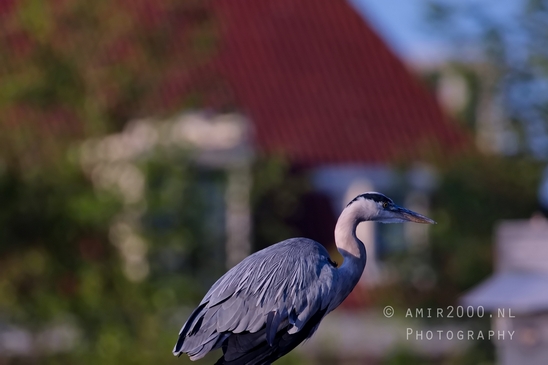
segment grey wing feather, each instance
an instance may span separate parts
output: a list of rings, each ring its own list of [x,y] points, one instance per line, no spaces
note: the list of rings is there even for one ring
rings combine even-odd
[[[336,271],[330,263],[328,254],[324,247],[312,240],[300,238],[283,241],[249,256],[220,278],[210,289],[198,307],[183,326],[180,332],[178,341],[173,351],[177,355],[187,352],[192,360],[199,359],[211,350],[221,347],[230,334],[246,332],[254,333],[266,326],[266,340],[271,346],[282,322],[289,325],[286,333],[293,334],[299,332],[318,311],[326,312],[334,294],[332,288],[336,287]]]

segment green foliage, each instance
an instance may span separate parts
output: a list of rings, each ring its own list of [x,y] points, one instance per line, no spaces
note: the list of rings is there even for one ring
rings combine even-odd
[[[439,282],[443,288],[443,295],[439,297],[440,302],[447,303],[454,301],[459,294],[477,284],[492,272],[493,246],[494,229],[500,220],[509,219],[528,219],[537,209],[536,189],[540,178],[541,169],[539,164],[529,160],[516,160],[493,156],[467,156],[456,160],[450,164],[441,168],[441,185],[434,199],[433,215],[439,224],[432,231],[432,262],[439,277]]]
[[[311,213],[303,211],[302,200],[303,195],[310,190],[309,181],[302,174],[295,171],[291,171],[289,163],[283,158],[279,156],[272,157],[260,157],[255,161],[253,169],[253,183],[252,200],[253,222],[254,229],[253,234],[254,251],[258,250],[285,239],[300,236],[298,230],[292,222],[301,215]]]
[[[187,156],[183,153],[170,152],[158,150],[141,163],[143,171],[147,178],[144,200],[148,206],[140,221],[142,232],[149,244],[149,255],[152,259],[151,283],[154,287],[167,293],[180,303],[188,302],[194,304],[200,301],[205,291],[225,270],[224,243],[224,191],[226,179],[224,171],[199,167],[189,162]],[[176,293],[173,288],[181,288]],[[184,281],[177,281],[177,276]]]
[[[58,2],[25,0],[11,2],[1,9],[2,31],[0,37],[0,153],[5,156],[54,161],[72,138],[80,138],[120,130],[128,120],[141,116],[166,115],[182,108],[199,106],[200,95],[216,90],[222,82],[219,77],[214,78],[206,66],[216,48],[216,29],[207,0],[162,0],[151,3],[143,0],[129,1],[120,0],[106,1],[71,0]],[[33,149],[28,147],[34,141]]]
[[[544,50],[548,44],[548,35],[545,30],[548,24],[548,2],[544,0],[528,0],[505,6],[505,10],[497,13],[490,4],[479,2],[451,2],[436,0],[426,0],[428,23],[440,38],[453,45],[455,62],[461,64],[455,68],[464,78],[471,94],[479,92],[484,94],[482,102],[492,104],[497,113],[502,113],[505,120],[501,121],[507,136],[511,136],[511,153],[532,156],[545,159],[548,155],[548,125],[547,121],[548,109],[548,99],[544,90],[548,77],[548,58]],[[473,123],[477,113],[470,114],[466,109],[458,116],[466,118],[466,122]],[[503,19],[500,14],[512,11],[511,22],[508,15]],[[475,95],[469,95],[468,102],[477,103]],[[474,55],[467,54],[463,49],[474,49]],[[492,106],[476,105],[484,109]],[[476,107],[469,104],[467,109]]]
[[[10,168],[0,174],[0,199],[5,203],[0,219],[1,244],[0,249],[0,312],[9,314],[10,320],[33,330],[43,330],[47,324],[66,316],[75,317],[77,324],[83,327],[90,338],[98,336],[98,327],[103,321],[115,318],[119,320],[129,317],[120,309],[131,306],[124,293],[118,290],[126,281],[120,274],[114,247],[108,243],[108,222],[119,206],[117,200],[107,195],[97,196],[83,175],[73,166],[67,163],[62,171],[56,170],[47,171],[31,176]]]
[[[205,284],[220,272],[219,257],[212,261],[206,259],[221,243],[202,221],[206,211],[212,208],[201,183],[216,174],[195,170],[184,157],[178,156],[161,161],[163,155],[142,163],[146,178],[145,194],[148,205],[128,207],[117,194],[96,188],[79,167],[79,158],[71,147],[78,141],[120,130],[128,120],[141,116],[168,115],[183,107],[198,107],[203,95],[223,83],[205,68],[216,46],[216,28],[206,0],[116,1],[71,0],[58,2],[22,0],[1,5],[0,60],[0,265],[0,327],[9,324],[30,332],[37,346],[23,357],[10,357],[0,354],[0,363],[103,364],[144,364],[173,361],[171,350],[175,337],[187,314],[180,306],[198,301]],[[113,224],[128,217],[135,220],[138,232],[146,241],[149,275],[141,282],[128,279],[121,247],[113,245]],[[65,344],[62,350],[48,353],[49,331],[59,327],[69,329],[69,336],[55,343]],[[173,261],[173,257],[184,257],[183,263]],[[178,363],[188,363],[188,359],[179,359]]]
[[[178,330],[188,313],[173,317],[181,305],[197,303],[212,280],[222,272],[222,257],[215,259],[215,252],[222,251],[222,238],[211,232],[211,222],[205,219],[217,207],[212,207],[211,191],[223,186],[222,176],[211,171],[203,171],[192,166],[184,156],[175,154],[170,158],[160,154],[141,162],[148,178],[144,196],[149,204],[138,225],[147,241],[150,272],[145,281],[137,282],[129,280],[123,269],[123,256],[112,240],[113,224],[125,210],[118,196],[96,189],[75,164],[65,161],[57,168],[43,169],[37,167],[31,175],[10,166],[0,173],[0,199],[4,204],[0,214],[0,315],[11,325],[19,326],[38,336],[58,325],[69,326],[71,330],[70,340],[76,342],[69,346],[70,352],[62,351],[47,356],[40,347],[36,350],[44,363],[122,363],[145,364],[155,361],[166,361],[172,358],[171,351]],[[32,361],[29,357],[21,359],[21,363]]]
[[[503,219],[528,219],[537,211],[537,202],[536,192],[542,168],[538,162],[524,159],[512,159],[496,156],[488,156],[471,153],[460,156],[442,164],[438,162],[439,185],[434,193],[430,215],[438,223],[430,229],[430,242],[428,246],[411,249],[399,255],[394,256],[389,259],[398,270],[401,281],[397,287],[378,292],[380,302],[389,300],[389,304],[398,303],[407,307],[442,307],[456,304],[463,293],[478,284],[493,273],[494,234],[496,226]],[[425,280],[431,284],[424,287],[417,286],[415,280]]]
[[[0,220],[1,243],[0,266],[0,312],[8,317],[10,323],[38,333],[48,330],[57,323],[68,323],[77,329],[77,342],[74,352],[43,357],[44,363],[127,363],[144,364],[161,359],[165,361],[171,358],[170,349],[177,329],[166,325],[165,311],[175,312],[175,306],[190,300],[183,284],[192,281],[187,277],[178,280],[173,272],[162,287],[151,281],[138,284],[130,282],[122,273],[118,252],[108,239],[109,224],[120,207],[117,199],[104,193],[98,194],[76,167],[67,163],[62,171],[45,171],[31,178],[16,170],[8,169],[0,177],[0,197],[5,204]]]
[[[55,338],[48,335],[55,328],[69,328],[64,349],[49,353],[50,345],[41,345],[19,357],[0,355],[0,362],[60,364],[145,364],[174,361],[171,351],[178,330],[211,283],[224,272],[224,172],[195,167],[181,151],[155,149],[142,160],[129,162],[144,176],[145,183],[142,200],[128,203],[118,192],[98,187],[95,170],[80,171],[77,142],[121,130],[129,119],[144,116],[165,116],[186,107],[200,108],[203,98],[222,92],[223,81],[207,64],[216,48],[216,28],[207,0],[115,1],[72,0],[59,2],[23,0],[1,9],[3,31],[0,35],[0,209],[0,322],[24,329],[37,339]],[[256,204],[274,204],[274,208],[260,220],[262,228],[255,231],[269,243],[277,242],[271,231],[262,236],[269,224],[284,232],[288,232],[282,220],[290,214],[298,199],[286,164],[265,159],[257,169]],[[128,261],[135,260],[135,249],[145,251],[145,277],[132,280],[127,271]],[[119,236],[126,234],[138,244],[129,250]],[[212,363],[216,354],[202,361]],[[178,363],[190,363],[185,356]]]
[[[398,271],[399,280],[394,286],[378,289],[372,295],[378,304],[399,306],[403,308],[441,308],[458,305],[463,294],[493,274],[494,235],[497,224],[506,219],[529,219],[537,210],[537,188],[543,166],[539,162],[522,158],[514,159],[470,153],[442,162],[433,162],[439,174],[439,184],[433,196],[430,215],[438,224],[430,228],[429,245],[411,249],[389,260]],[[491,341],[478,341],[463,353],[433,363],[454,364],[494,364],[494,347]],[[387,364],[425,363],[423,358],[404,351],[386,359]],[[481,328],[486,331],[490,326],[489,321],[478,319]],[[417,278],[432,283],[424,288],[416,284]],[[423,319],[430,325],[435,321],[447,321],[442,318]]]
[[[5,208],[0,213],[0,316],[5,316],[7,323],[24,329],[38,338],[60,326],[70,329],[65,349],[48,353],[51,344],[35,350],[43,363],[126,363],[143,364],[155,361],[168,361],[178,329],[212,282],[224,272],[224,193],[226,178],[224,171],[199,167],[190,162],[186,151],[158,144],[134,160],[109,162],[108,158],[85,164],[70,150],[67,157],[51,165],[35,166],[30,170],[7,164],[0,175],[0,196]],[[262,158],[256,165],[253,201],[258,214],[256,234],[269,244],[288,237],[287,221],[299,211],[299,198],[306,186],[304,177],[293,174],[281,159]],[[137,200],[128,201],[122,191],[101,185],[100,169],[120,173],[131,167],[139,171],[133,178],[144,177],[144,187]],[[128,274],[128,266],[144,253],[145,276]],[[33,358],[24,356],[18,360],[12,357],[6,359],[26,363]],[[259,229],[272,226],[279,228],[277,232]],[[295,357],[287,357],[285,363],[295,363]],[[101,142],[85,142],[102,146]],[[99,156],[107,156],[99,150]]]

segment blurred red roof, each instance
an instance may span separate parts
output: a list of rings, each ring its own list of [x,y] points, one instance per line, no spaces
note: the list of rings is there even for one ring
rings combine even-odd
[[[306,166],[330,163],[384,163],[407,157],[414,158],[428,143],[436,143],[444,153],[472,145],[467,135],[443,113],[433,95],[415,78],[354,9],[344,0],[214,0],[210,2],[165,0],[156,2],[119,0],[104,8],[96,7],[94,17],[129,15],[128,23],[119,34],[109,28],[105,31],[90,25],[81,29],[68,27],[79,23],[79,14],[70,3],[51,2],[53,30],[47,39],[49,52],[73,68],[49,68],[36,83],[33,77],[21,78],[35,82],[25,86],[35,94],[48,96],[46,107],[24,97],[10,101],[0,115],[4,125],[32,124],[41,126],[45,133],[78,135],[87,129],[81,125],[87,121],[79,103],[66,100],[67,91],[59,91],[64,85],[49,87],[51,77],[77,81],[69,83],[78,98],[84,98],[99,106],[102,118],[122,123],[128,119],[178,109],[188,97],[203,96],[203,106],[213,108],[234,104],[250,117],[253,123],[256,148],[261,152],[283,152],[296,164]],[[0,37],[0,43],[9,48],[12,56],[4,73],[12,68],[25,75],[33,68],[26,65],[44,67],[36,35],[25,28],[17,10],[26,3],[20,0],[11,0],[0,4],[0,15],[6,30]],[[190,41],[202,23],[209,24],[209,7],[210,3],[220,26],[220,52],[211,63],[210,55],[199,60],[199,44]],[[81,79],[91,85],[83,91],[77,88]],[[157,51],[149,51],[151,39],[158,43]],[[88,45],[78,43],[87,36],[91,37]],[[135,87],[139,92],[127,95]]]
[[[420,149],[429,143],[435,143],[445,152],[461,149],[468,144],[468,136],[443,113],[433,95],[417,80],[356,11],[344,0],[215,0],[213,5],[221,23],[221,51],[217,64],[229,82],[239,104],[250,117],[254,125],[257,148],[264,152],[285,152],[294,163],[305,165],[332,163],[382,163],[405,157],[415,157]]]

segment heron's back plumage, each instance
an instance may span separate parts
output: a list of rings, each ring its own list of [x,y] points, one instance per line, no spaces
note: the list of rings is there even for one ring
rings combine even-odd
[[[178,341],[174,349],[174,354],[188,353],[192,360],[201,358],[211,350],[222,347],[224,355],[217,364],[268,364],[288,352],[312,334],[323,317],[329,310],[336,286],[337,274],[325,248],[313,240],[302,238],[294,238],[275,244],[248,257],[229,271],[214,284],[181,330]]]

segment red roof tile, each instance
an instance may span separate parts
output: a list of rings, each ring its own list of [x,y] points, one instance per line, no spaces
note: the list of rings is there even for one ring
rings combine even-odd
[[[435,99],[415,78],[360,16],[343,0],[218,0],[213,3],[221,24],[221,51],[218,61],[219,67],[230,83],[239,103],[251,117],[255,130],[257,147],[264,152],[285,152],[294,163],[307,165],[354,162],[383,163],[404,156],[414,156],[426,142],[435,142],[445,150],[451,150],[466,145],[467,136],[444,115]]]

